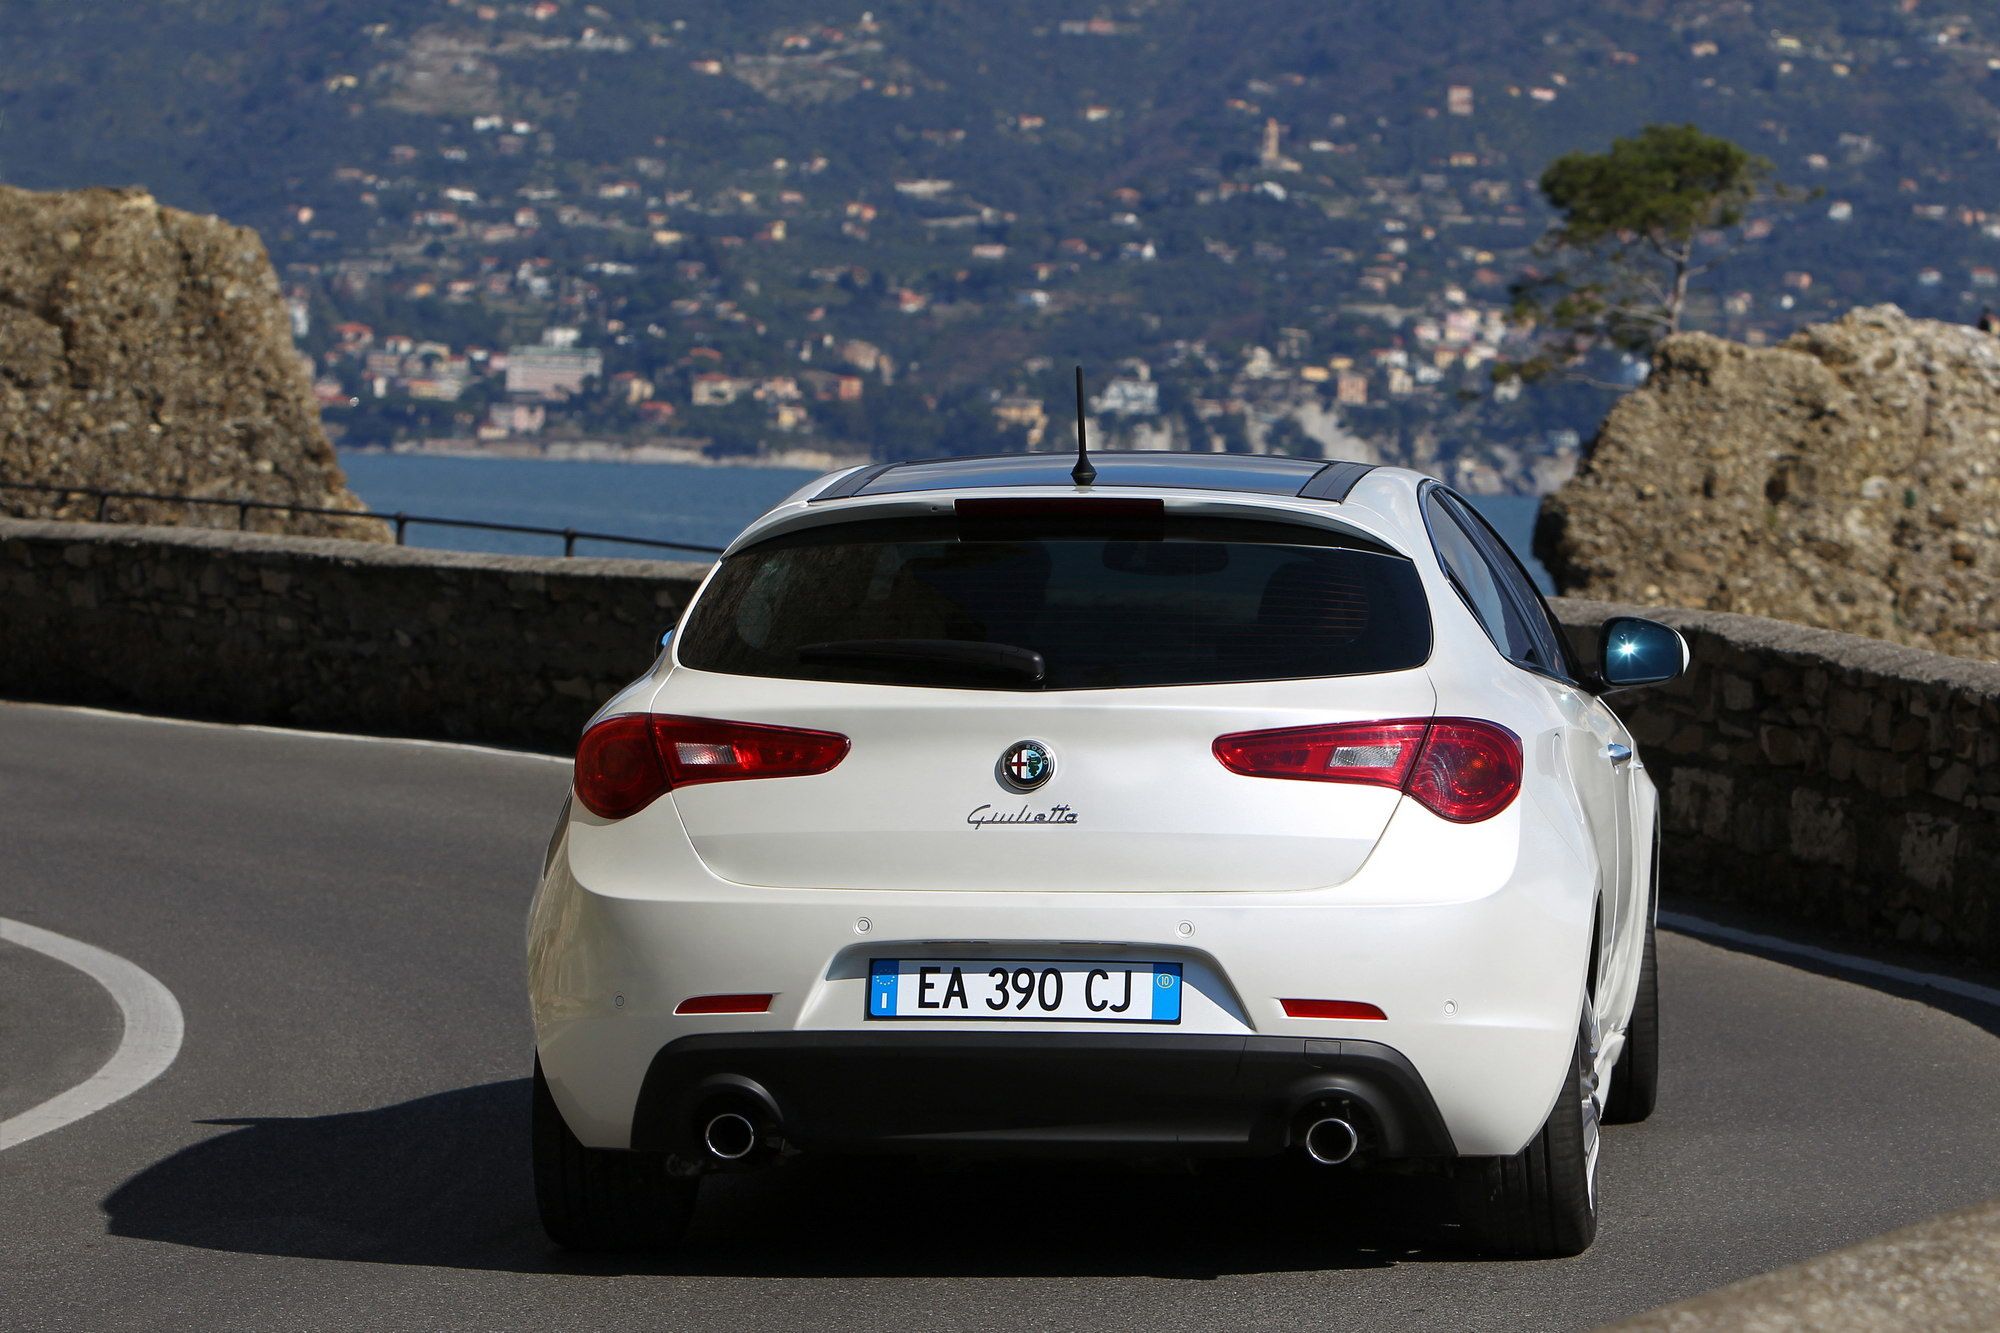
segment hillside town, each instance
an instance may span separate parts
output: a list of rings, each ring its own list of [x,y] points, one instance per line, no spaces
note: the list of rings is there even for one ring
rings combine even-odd
[[[893,451],[912,417],[944,423],[925,443],[958,452],[1039,446],[1067,415],[1067,362],[1085,362],[1098,431],[1128,445],[1400,458],[1448,469],[1470,489],[1540,491],[1561,482],[1606,400],[1587,391],[1533,389],[1492,375],[1530,331],[1514,320],[1512,284],[1536,266],[1547,213],[1518,150],[1655,57],[1615,47],[1554,50],[1536,79],[1425,88],[1410,124],[1336,110],[1310,75],[1278,68],[1241,81],[1210,115],[1217,130],[1210,157],[1062,193],[1060,208],[1036,207],[993,166],[1111,159],[1145,107],[1102,87],[1061,106],[1031,96],[976,119],[947,115],[949,87],[904,56],[905,35],[871,12],[763,31],[624,19],[575,0],[493,5],[441,0],[433,27],[368,33],[361,62],[322,81],[331,112],[365,120],[392,109],[407,136],[294,183],[274,248],[327,422],[347,447],[633,451],[750,460],[794,450],[855,457]],[[1708,239],[1741,252],[1696,295],[1697,326],[1760,345],[1866,294],[1969,323],[2000,294],[2000,212],[1979,207],[1948,165],[1901,169],[1875,135],[1854,129],[1807,136],[1768,124],[1803,202]],[[796,135],[810,151],[752,158],[747,143],[692,167],[684,132],[653,133],[644,152],[600,153],[528,108],[527,68],[579,79],[642,67],[731,140],[757,108],[891,129],[897,151],[841,156],[833,132]],[[1893,52],[1772,31],[1749,50],[1695,27],[1671,59],[1711,84],[1752,66],[1770,78],[1838,84]],[[1851,238],[1914,219],[1939,240],[1889,294],[1842,253]],[[1060,20],[1033,37],[1070,46],[1140,40],[1147,19],[1139,8]],[[1960,62],[2000,65],[2000,47],[1958,20],[1911,32]],[[1600,369],[1613,386],[1640,381],[1646,366],[1630,361]]]

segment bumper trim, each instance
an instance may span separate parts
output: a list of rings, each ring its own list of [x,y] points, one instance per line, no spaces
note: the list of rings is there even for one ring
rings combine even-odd
[[[1343,1106],[1376,1159],[1455,1156],[1451,1136],[1426,1085],[1406,1057],[1384,1044],[1362,1040],[1162,1033],[921,1033],[901,1031],[799,1031],[687,1036],[662,1047],[649,1066],[634,1109],[632,1148],[697,1156],[704,1109],[725,1100],[762,1102],[787,1146],[805,1151],[940,1154],[1253,1156],[1277,1154],[1297,1141],[1307,1107]]]

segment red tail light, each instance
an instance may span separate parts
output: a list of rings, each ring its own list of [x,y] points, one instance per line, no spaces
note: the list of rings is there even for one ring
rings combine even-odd
[[[1244,775],[1404,787],[1428,726],[1424,721],[1387,722],[1314,726],[1224,735],[1214,742],[1214,753],[1226,768]]]
[[[1408,793],[1445,819],[1465,823],[1481,821],[1503,811],[1519,793],[1522,777],[1522,750],[1514,733],[1493,723],[1462,719],[1438,719],[1433,723],[1407,788]]]
[[[820,774],[837,766],[851,748],[848,737],[835,733],[702,718],[628,714],[611,717],[590,728],[579,743],[574,772],[575,791],[586,808],[603,818],[617,819],[636,813],[666,791],[711,782]]]
[[[1523,772],[1520,740],[1510,731],[1492,722],[1455,718],[1337,724],[1230,734],[1217,738],[1212,749],[1220,762],[1232,772],[1252,776],[1388,786],[1407,793],[1443,818],[1457,822],[1478,822],[1503,811],[1519,792]]]

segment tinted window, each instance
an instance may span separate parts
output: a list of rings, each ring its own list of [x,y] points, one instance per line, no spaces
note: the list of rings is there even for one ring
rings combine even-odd
[[[1534,645],[1533,665],[1550,673],[1568,677],[1573,674],[1565,642],[1522,563],[1490,523],[1459,496],[1451,495],[1445,499],[1480,548],[1497,583],[1519,611],[1520,617]]]
[[[1445,493],[1433,488],[1427,495],[1426,507],[1433,544],[1449,577],[1500,652],[1512,661],[1554,671],[1559,668],[1546,657],[1520,605],[1480,546],[1469,526]]]
[[[1414,668],[1428,659],[1432,631],[1417,570],[1403,557],[1322,542],[1306,529],[1246,524],[1293,540],[1192,537],[1169,521],[1164,537],[1082,536],[962,537],[921,524],[839,525],[753,547],[725,560],[696,607],[680,644],[680,661],[693,668],[734,674],[927,685],[1057,689],[1175,685],[1358,674]],[[1046,672],[1038,685],[970,680],[947,662],[828,660],[813,645],[924,641],[1010,645],[1042,654]]]

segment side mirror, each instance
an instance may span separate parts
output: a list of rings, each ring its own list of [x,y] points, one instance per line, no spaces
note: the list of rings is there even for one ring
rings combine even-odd
[[[1604,623],[1598,675],[1608,691],[1665,683],[1681,675],[1689,664],[1691,656],[1687,641],[1673,628],[1657,622],[1635,617],[1615,617]]]
[[[669,652],[671,644],[675,631],[670,628],[662,634],[659,640],[659,651],[663,655]]]

